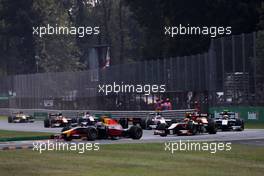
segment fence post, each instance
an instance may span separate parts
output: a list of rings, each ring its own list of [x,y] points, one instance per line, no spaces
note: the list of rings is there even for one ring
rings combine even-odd
[[[175,65],[173,63],[173,59],[174,58],[170,57],[170,62],[169,66],[170,64],[169,71],[169,81],[168,79],[169,86],[171,91],[174,91],[174,83],[173,78],[175,74],[174,75],[174,71]]]
[[[256,101],[257,86],[257,79],[256,64],[256,58],[257,60],[256,56],[257,58],[256,53],[256,37],[257,33],[255,32],[253,32],[253,58],[254,70],[254,74],[253,72],[254,76],[254,87],[255,99],[254,97],[255,101],[255,106],[257,102],[256,103],[257,99]]]
[[[246,76],[245,73],[246,73],[245,62],[246,58],[245,57],[245,35],[243,32],[242,37],[242,56],[243,62],[242,60],[243,68],[243,88],[244,96],[246,96],[246,97],[243,97],[247,99],[246,100],[248,99],[247,96],[246,92],[246,87],[244,86],[246,86],[244,81]],[[245,101],[244,99],[242,100]]]
[[[184,57],[184,86],[186,92],[187,90],[187,58],[189,57],[185,56]]]
[[[223,95],[224,101],[226,100],[224,83],[225,68],[224,63],[225,65],[224,58],[224,53],[225,55],[224,48],[224,41],[223,37],[219,40],[221,40],[221,57],[222,71],[222,89],[224,93]]]
[[[233,73],[236,71],[235,66],[235,42],[234,35],[232,35],[232,69]]]

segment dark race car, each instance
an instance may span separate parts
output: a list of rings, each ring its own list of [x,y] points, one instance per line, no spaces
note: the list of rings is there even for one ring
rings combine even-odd
[[[185,118],[175,123],[170,124],[172,125],[168,125],[165,123],[161,124],[154,132],[154,134],[162,136],[166,136],[170,134],[177,135],[194,135],[198,133],[203,133],[216,134],[217,132],[216,124],[215,124],[214,120],[210,118],[208,114],[192,113],[187,113]]]
[[[47,128],[52,127],[50,128],[58,127],[75,126],[77,126],[77,120],[74,118],[69,118],[64,116],[60,113],[56,114],[49,114],[48,118],[44,120],[44,127]]]
[[[8,117],[8,123],[33,123],[35,120],[33,116],[26,114],[25,114],[22,112],[17,112],[19,113],[15,113]]]
[[[232,130],[240,131],[244,130],[244,122],[242,118],[241,120],[235,112],[224,111],[224,112],[219,113],[219,117],[218,115],[215,119],[216,124],[218,129],[225,131]]]
[[[136,139],[140,139],[142,136],[143,132],[141,128],[137,126],[132,126],[129,128],[125,129],[114,119],[113,119],[106,117],[101,117],[100,120],[93,125],[89,126],[81,127],[76,127],[72,128],[70,127],[66,127],[62,129],[61,138],[62,138],[67,141],[71,141],[72,139],[76,139],[85,138],[88,140],[103,139],[107,139],[109,138],[114,139],[122,137]]]

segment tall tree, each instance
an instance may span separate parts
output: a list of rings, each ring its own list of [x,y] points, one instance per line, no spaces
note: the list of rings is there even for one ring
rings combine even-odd
[[[246,0],[199,0],[201,1],[193,0],[165,0],[167,1],[159,0],[143,0],[139,1],[129,0],[125,0],[139,23],[144,30],[145,39],[141,45],[143,50],[144,58],[151,58],[164,57],[190,55],[207,51],[208,47],[209,47],[211,38],[204,36],[178,36],[175,38],[170,38],[164,35],[164,26],[179,26],[179,24],[194,26],[231,26],[233,34],[238,34],[247,32],[251,32],[255,30],[258,22],[258,13],[257,8],[259,7],[261,0],[254,0],[250,1]]]
[[[257,68],[257,73],[262,80],[263,84],[264,82],[264,30],[264,1],[259,8],[260,17],[260,21],[258,25],[259,29],[258,34],[257,32],[256,48],[257,60],[256,64]]]
[[[80,60],[80,52],[77,46],[76,37],[71,35],[59,35],[53,34],[55,35],[47,35],[40,38],[39,36],[35,36],[36,55],[39,60],[40,71],[47,72],[70,71],[74,71],[82,69],[84,67]],[[39,12],[41,15],[41,20],[39,26],[45,26],[49,25],[53,27],[59,26],[64,27],[68,27],[69,29],[73,25],[68,14],[67,10],[64,5],[63,1],[43,0],[34,1],[34,10]]]
[[[34,41],[32,33],[32,28],[38,21],[38,17],[39,17],[37,12],[33,10],[33,4],[32,0],[11,1],[7,0],[0,0],[1,6],[1,26],[0,35],[2,42],[1,53],[3,57],[5,63],[5,72],[8,74],[26,73],[30,73],[35,72],[36,69],[35,64]]]

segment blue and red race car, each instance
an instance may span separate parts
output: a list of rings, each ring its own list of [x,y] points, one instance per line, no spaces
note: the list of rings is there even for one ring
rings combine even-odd
[[[143,133],[142,129],[138,126],[134,125],[130,127],[125,129],[119,124],[117,120],[107,117],[102,117],[98,119],[98,120],[94,125],[82,127],[76,127],[72,128],[70,127],[66,127],[62,129],[61,138],[62,138],[67,141],[71,141],[72,139],[76,139],[85,138],[88,140],[103,139],[107,139],[109,138],[114,139],[122,137],[135,139],[139,139],[141,138]]]

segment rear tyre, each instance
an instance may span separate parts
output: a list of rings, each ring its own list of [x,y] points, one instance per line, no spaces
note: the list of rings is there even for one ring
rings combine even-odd
[[[123,118],[122,117],[119,121],[119,123],[124,129],[127,128],[128,128],[128,123],[127,119]]]
[[[142,118],[140,122],[140,126],[142,129],[146,129],[147,127],[146,120],[142,120]]]
[[[143,132],[141,128],[137,126],[132,126],[129,130],[129,134],[130,138],[135,139],[136,139],[136,140],[141,138],[143,134]]]
[[[72,137],[70,136],[65,136],[64,139],[66,141],[72,141]]]
[[[76,118],[72,118],[71,124],[72,123],[77,123],[78,122]]]
[[[244,129],[244,121],[242,121],[241,127],[241,131],[245,130]]]
[[[44,122],[44,126],[45,128],[49,128],[50,126],[50,120],[49,119],[45,119]]]
[[[240,129],[239,127],[238,131],[243,131],[244,129],[244,121],[242,119],[240,123]]]
[[[8,123],[12,123],[13,122],[13,118],[14,117],[10,116],[8,118]]]
[[[196,135],[198,130],[196,125],[193,125],[190,131],[192,135]]]
[[[29,116],[29,120],[28,118],[29,123],[34,123],[34,117],[33,116]]]
[[[96,129],[91,127],[90,127],[88,128],[87,129],[87,140],[90,141],[95,141],[93,140],[97,139],[98,135],[98,133]]]
[[[198,130],[196,125],[191,121],[189,121],[187,125],[188,132],[192,134],[190,135],[195,135],[197,133],[197,129]]]
[[[210,134],[216,134],[217,132],[217,128],[216,124],[212,119],[208,119],[208,123],[207,132]]]

